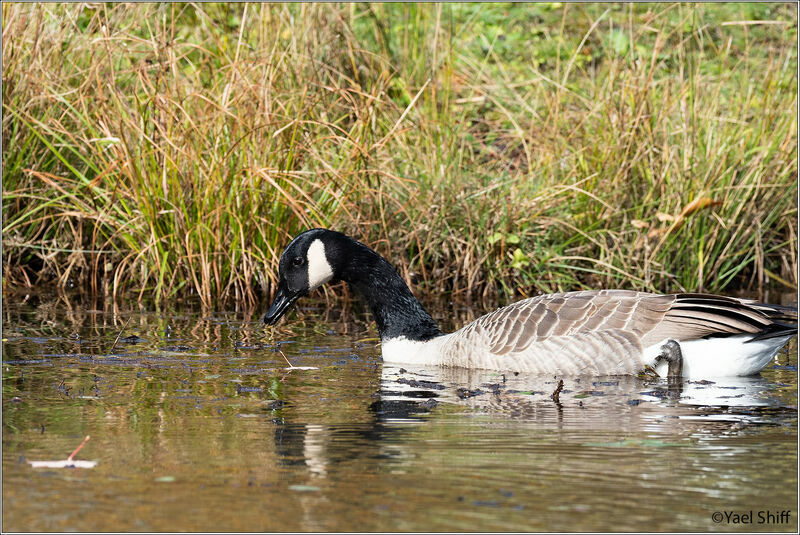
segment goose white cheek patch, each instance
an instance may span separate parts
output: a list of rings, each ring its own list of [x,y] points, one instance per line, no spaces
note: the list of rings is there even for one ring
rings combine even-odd
[[[333,271],[326,257],[324,243],[318,239],[312,242],[307,252],[308,282],[310,291],[327,282],[333,278]]]

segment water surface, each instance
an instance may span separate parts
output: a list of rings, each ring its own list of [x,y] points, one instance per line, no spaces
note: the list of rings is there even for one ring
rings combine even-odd
[[[374,329],[365,314],[322,315],[322,307],[293,313],[275,329],[263,326],[257,315],[229,312],[123,310],[73,306],[66,302],[7,301],[3,305],[3,527],[5,531],[602,531],[797,531],[797,347],[795,342],[758,377],[683,384],[680,388],[632,377],[566,378],[557,404],[551,397],[559,379],[451,369],[382,366]],[[93,469],[33,469],[27,461],[65,459],[88,434],[92,437],[75,458],[99,462]],[[438,316],[459,316],[453,310]]]

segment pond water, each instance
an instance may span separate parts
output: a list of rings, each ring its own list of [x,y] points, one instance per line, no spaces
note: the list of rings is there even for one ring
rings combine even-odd
[[[10,297],[3,302],[3,531],[797,531],[797,340],[757,377],[684,384],[680,387],[629,377],[566,378],[557,404],[551,397],[559,378],[515,376],[452,369],[383,367],[374,328],[364,312],[326,313],[324,305],[307,306],[274,328],[263,326],[258,313],[130,310],[77,306],[65,300],[16,302]],[[66,459],[88,434],[91,438],[74,459],[97,461],[95,468],[33,468],[29,461]],[[465,321],[481,313],[452,308],[434,315]]]

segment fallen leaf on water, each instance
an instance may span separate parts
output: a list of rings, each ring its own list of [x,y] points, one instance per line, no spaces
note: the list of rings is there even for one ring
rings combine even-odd
[[[54,461],[28,461],[31,466],[35,468],[92,468],[96,466],[98,462],[94,461],[73,460],[73,458],[76,454],[86,443],[89,439],[91,437],[87,435],[83,441],[72,453],[66,460]]]
[[[35,468],[92,468],[97,465],[97,461],[71,460],[64,460],[60,461],[29,461],[30,465]]]

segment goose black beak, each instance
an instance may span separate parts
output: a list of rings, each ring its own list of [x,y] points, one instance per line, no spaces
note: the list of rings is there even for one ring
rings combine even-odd
[[[274,325],[292,306],[302,295],[302,293],[295,293],[287,289],[285,285],[282,282],[279,286],[273,301],[270,307],[263,318],[264,322],[269,325]]]

